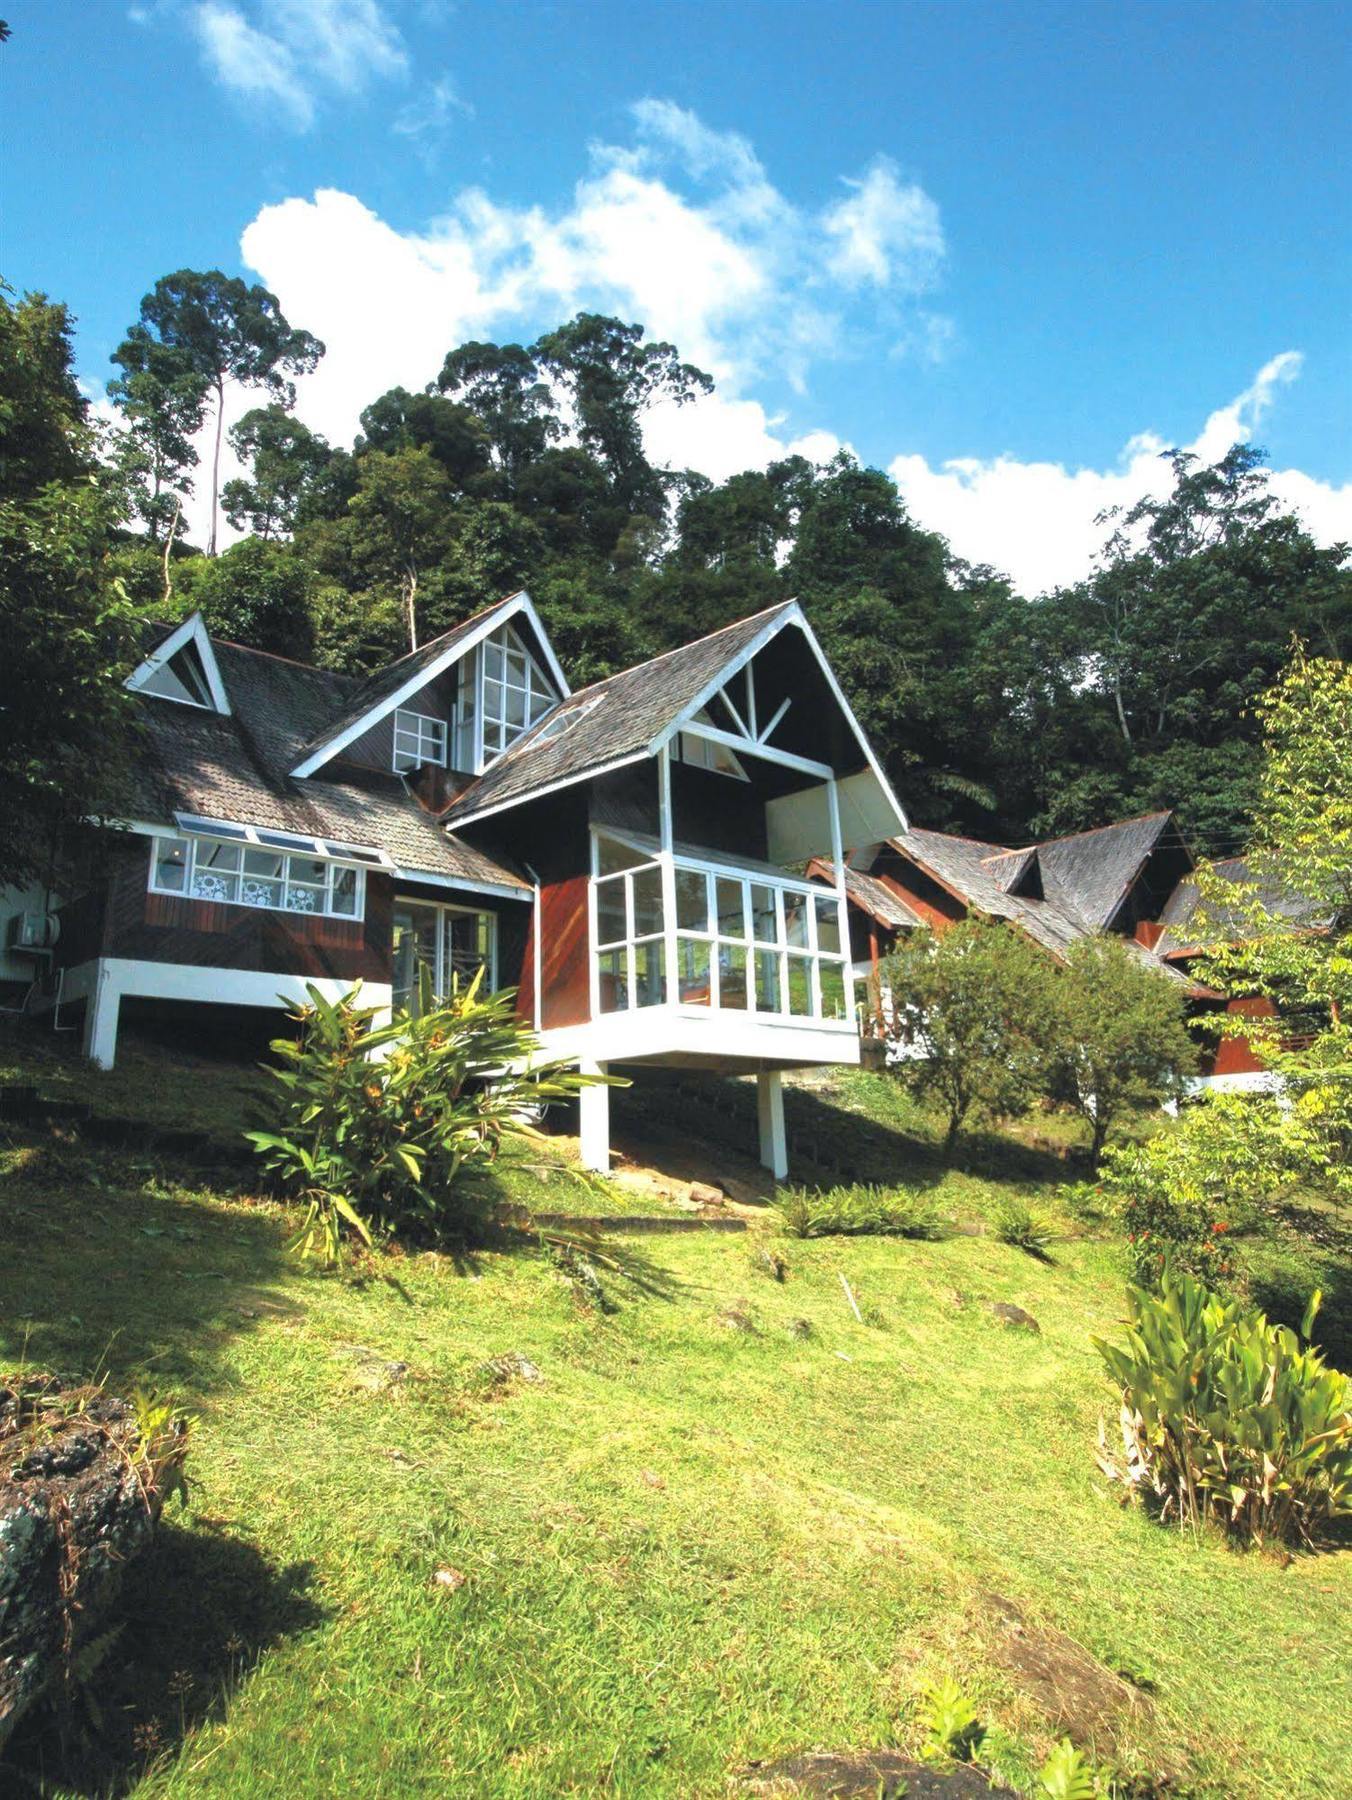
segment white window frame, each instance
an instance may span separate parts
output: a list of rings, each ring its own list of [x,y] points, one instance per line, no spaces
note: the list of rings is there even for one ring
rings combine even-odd
[[[788,876],[707,860],[680,851],[671,855],[671,886],[665,886],[660,934],[634,935],[632,876],[663,864],[663,857],[619,829],[592,828],[589,903],[593,1019],[636,1009],[637,987],[634,947],[666,938],[668,944],[662,1001],[649,1003],[643,1010],[670,1005],[690,1016],[711,1017],[726,1011],[745,1019],[792,1026],[856,1029],[846,901],[839,891]],[[679,946],[684,941],[709,947],[709,1003],[679,998]],[[606,882],[623,883],[626,907],[624,940],[600,942],[598,886]],[[703,876],[705,884],[706,930],[680,925],[676,910],[676,879],[683,873]],[[747,1003],[745,1007],[722,1008],[720,948],[745,950],[747,973]],[[603,1013],[600,1006],[601,958],[623,950],[628,1006]],[[742,935],[738,938],[718,931],[716,881],[740,884],[742,907]],[[650,859],[611,875],[600,875],[600,839],[606,838]],[[774,897],[775,941],[754,936],[751,888],[769,889]],[[767,952],[775,958],[778,993],[774,1008],[760,1006],[759,954]],[[824,966],[840,972],[841,1017],[829,1018],[823,1012],[822,973]],[[801,901],[805,909],[806,943],[801,947],[788,945],[786,900]],[[790,1011],[790,972],[794,958],[806,967],[808,1011]],[[818,939],[819,907],[835,909],[839,950],[824,949]]]
[[[244,910],[277,912],[292,918],[324,918],[360,925],[365,919],[366,867],[358,862],[326,856],[307,849],[291,849],[258,843],[256,836],[214,837],[200,834],[159,832],[151,835],[147,890],[169,897],[209,904],[237,906]],[[184,883],[180,888],[158,880],[161,842],[177,843],[185,848]],[[338,872],[354,873],[353,905],[350,910],[334,907]],[[281,865],[277,875],[243,869],[245,855],[273,857]],[[323,881],[307,881],[292,873],[291,862],[323,865]],[[205,858],[223,849],[238,853],[233,867],[211,869]],[[278,889],[280,902],[244,897],[245,884],[252,880],[256,895],[265,885]],[[210,875],[218,878],[227,891],[220,893],[196,892],[199,882]],[[303,892],[314,897],[311,905],[293,904],[292,896]]]
[[[428,763],[443,767],[447,766],[449,739],[448,722],[443,718],[426,714],[410,708],[398,708],[393,715],[393,767],[395,772],[402,774]]]
[[[488,920],[488,953],[485,959],[487,987],[490,992],[496,991],[498,985],[499,921],[497,913],[486,907],[470,907],[406,895],[395,895],[392,911],[415,907],[436,912],[438,916],[436,949],[433,982],[435,994],[441,1000],[450,992],[449,976],[453,968],[449,939],[449,919],[457,916]]]
[[[481,774],[560,703],[561,695],[510,622],[506,622],[476,646],[473,675],[461,679],[461,705],[469,715],[458,747],[461,753],[472,747],[474,772]],[[508,721],[508,693],[521,695],[522,722]],[[509,679],[509,658],[523,659],[520,679]],[[496,710],[489,709],[489,684],[498,689]],[[490,659],[495,662],[500,674],[489,674]],[[464,705],[472,684],[472,708]]]

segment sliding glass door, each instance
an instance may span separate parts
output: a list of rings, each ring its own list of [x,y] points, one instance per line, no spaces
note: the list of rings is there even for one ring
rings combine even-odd
[[[423,902],[397,900],[393,912],[393,1004],[396,1011],[408,1011],[416,1004],[421,969],[428,970],[434,992],[439,998],[449,994],[454,983],[463,988],[484,967],[486,987],[496,987],[496,919],[492,913]]]

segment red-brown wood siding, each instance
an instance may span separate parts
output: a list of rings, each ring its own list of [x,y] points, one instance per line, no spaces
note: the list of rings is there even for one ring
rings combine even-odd
[[[1208,1074],[1223,1075],[1260,1072],[1267,1066],[1255,1052],[1247,1037],[1222,1038],[1217,1046],[1216,1053]],[[1270,1000],[1263,997],[1231,1000],[1225,1009],[1228,1014],[1257,1018],[1270,1018],[1275,1016],[1275,1008]]]
[[[102,892],[85,898],[62,910],[61,959],[68,967],[97,955],[198,966],[382,982],[390,981],[392,957],[391,881],[375,871],[367,872],[365,917],[360,922],[305,916],[154,893],[148,890],[150,841],[139,838],[113,854]]]
[[[542,1026],[549,1028],[586,1022],[590,1017],[588,876],[579,874],[542,887],[541,898],[542,971]]]

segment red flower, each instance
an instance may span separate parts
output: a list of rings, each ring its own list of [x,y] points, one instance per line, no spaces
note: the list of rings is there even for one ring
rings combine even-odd
[[[1214,1221],[1211,1228],[1213,1234],[1219,1234],[1225,1232],[1228,1228],[1226,1222],[1222,1221]]]

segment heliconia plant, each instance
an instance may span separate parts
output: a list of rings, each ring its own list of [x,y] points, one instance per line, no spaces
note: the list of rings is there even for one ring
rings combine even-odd
[[[574,1097],[592,1078],[542,1059],[536,1037],[515,1014],[512,992],[482,993],[482,972],[444,1001],[435,998],[425,969],[415,1009],[382,1022],[379,1008],[361,1005],[359,985],[333,1001],[308,984],[308,1001],[291,1014],[299,1029],[297,1037],[277,1039],[270,1046],[283,1065],[271,1071],[286,1093],[280,1129],[246,1133],[281,1186],[307,1209],[292,1245],[300,1255],[333,1263],[352,1236],[370,1245],[376,1232],[422,1240],[469,1240],[483,1231],[492,1215],[493,1197],[484,1178],[506,1135],[525,1132],[528,1112],[540,1104]]]
[[[1120,1394],[1121,1455],[1110,1452],[1106,1428],[1101,1421],[1099,1465],[1109,1479],[1123,1483],[1129,1495],[1153,1505],[1161,1517],[1191,1526],[1214,1520],[1249,1541],[1313,1541],[1332,1520],[1352,1514],[1352,1379],[1330,1366],[1308,1341],[1321,1296],[1312,1294],[1299,1335],[1239,1301],[1220,1297],[1186,1272],[1166,1266],[1156,1287],[1128,1286],[1127,1344],[1093,1341]]]

